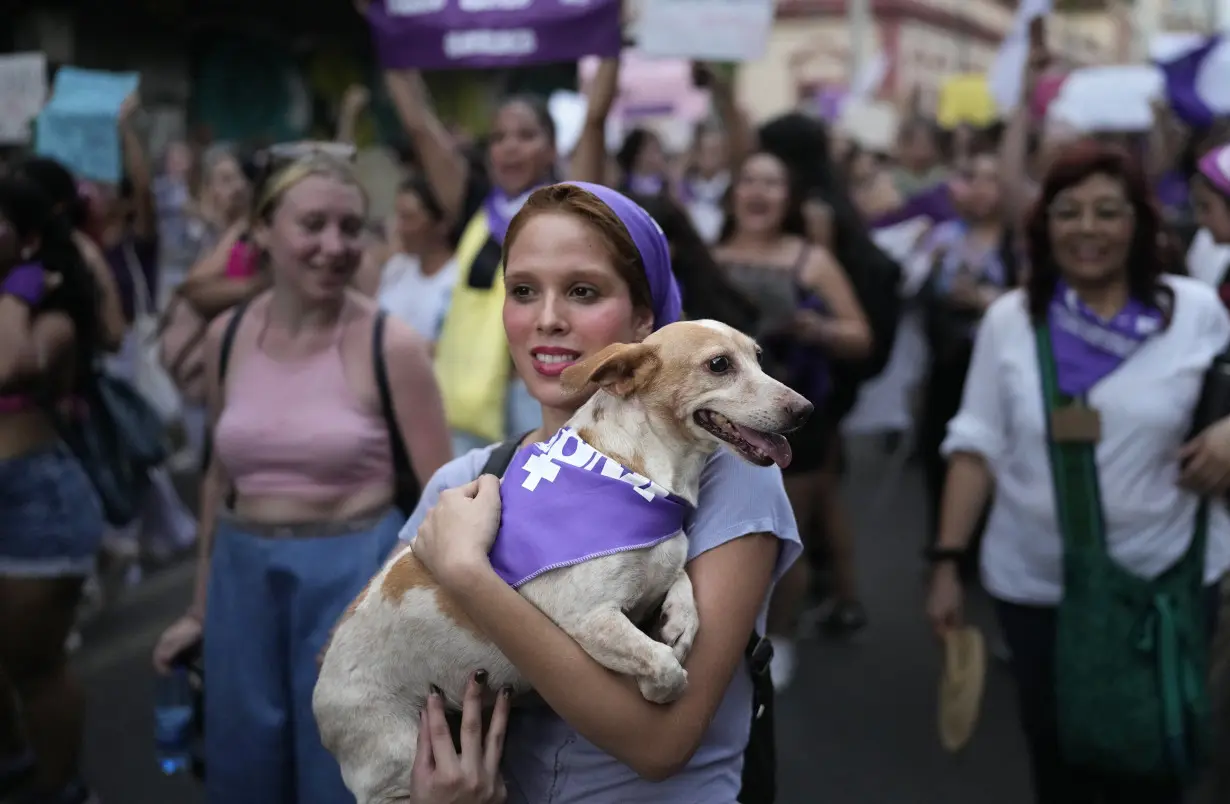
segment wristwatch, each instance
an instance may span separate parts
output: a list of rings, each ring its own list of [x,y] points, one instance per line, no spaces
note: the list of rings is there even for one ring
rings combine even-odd
[[[934,546],[927,547],[925,555],[928,561],[933,564],[937,564],[950,561],[954,562],[958,562],[965,559],[968,551],[964,548],[946,548]]]

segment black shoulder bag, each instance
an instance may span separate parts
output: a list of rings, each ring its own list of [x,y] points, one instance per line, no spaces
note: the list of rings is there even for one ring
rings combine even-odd
[[[770,664],[773,653],[771,642],[754,631],[751,635],[745,653],[751,672],[753,685],[752,715],[748,743],[745,749],[741,791],[738,797],[739,804],[774,804],[776,796],[776,766],[774,716],[774,690],[770,674]],[[499,444],[494,449],[482,469],[482,473],[502,477],[527,433]]]

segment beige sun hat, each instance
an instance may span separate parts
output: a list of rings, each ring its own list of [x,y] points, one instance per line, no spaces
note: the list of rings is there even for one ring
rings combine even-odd
[[[987,667],[987,653],[985,640],[980,630],[972,625],[949,631],[945,638],[945,661],[939,688],[938,727],[941,745],[950,752],[960,751],[970,740],[978,720],[984,690]]]

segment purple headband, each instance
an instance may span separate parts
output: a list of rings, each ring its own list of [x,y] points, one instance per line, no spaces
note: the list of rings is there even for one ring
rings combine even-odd
[[[1230,145],[1224,145],[1213,149],[1200,159],[1198,163],[1198,171],[1220,194],[1230,197]]]
[[[651,292],[655,330],[680,319],[682,311],[680,290],[671,268],[669,244],[660,226],[642,207],[617,191],[604,186],[586,182],[572,181],[567,183],[592,193],[610,208],[626,227],[642,259]]]

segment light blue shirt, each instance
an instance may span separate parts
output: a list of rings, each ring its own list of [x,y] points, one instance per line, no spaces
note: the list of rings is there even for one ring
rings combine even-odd
[[[681,773],[661,783],[643,781],[635,772],[585,739],[547,707],[541,704],[516,708],[507,734],[502,769],[511,802],[521,804],[734,804],[740,789],[743,759],[751,723],[752,686],[750,670],[745,664],[742,672],[736,673],[697,752]],[[773,578],[774,585],[802,552],[796,525],[777,467],[755,467],[723,448],[708,463],[702,475],[698,506],[684,523],[689,541],[688,560],[737,538],[754,533],[774,533],[782,542]],[[402,539],[411,539],[442,490],[460,486],[477,478],[495,445],[469,452],[440,468],[427,484],[419,504],[400,534]],[[763,631],[768,602],[767,595],[758,618],[758,628]]]

